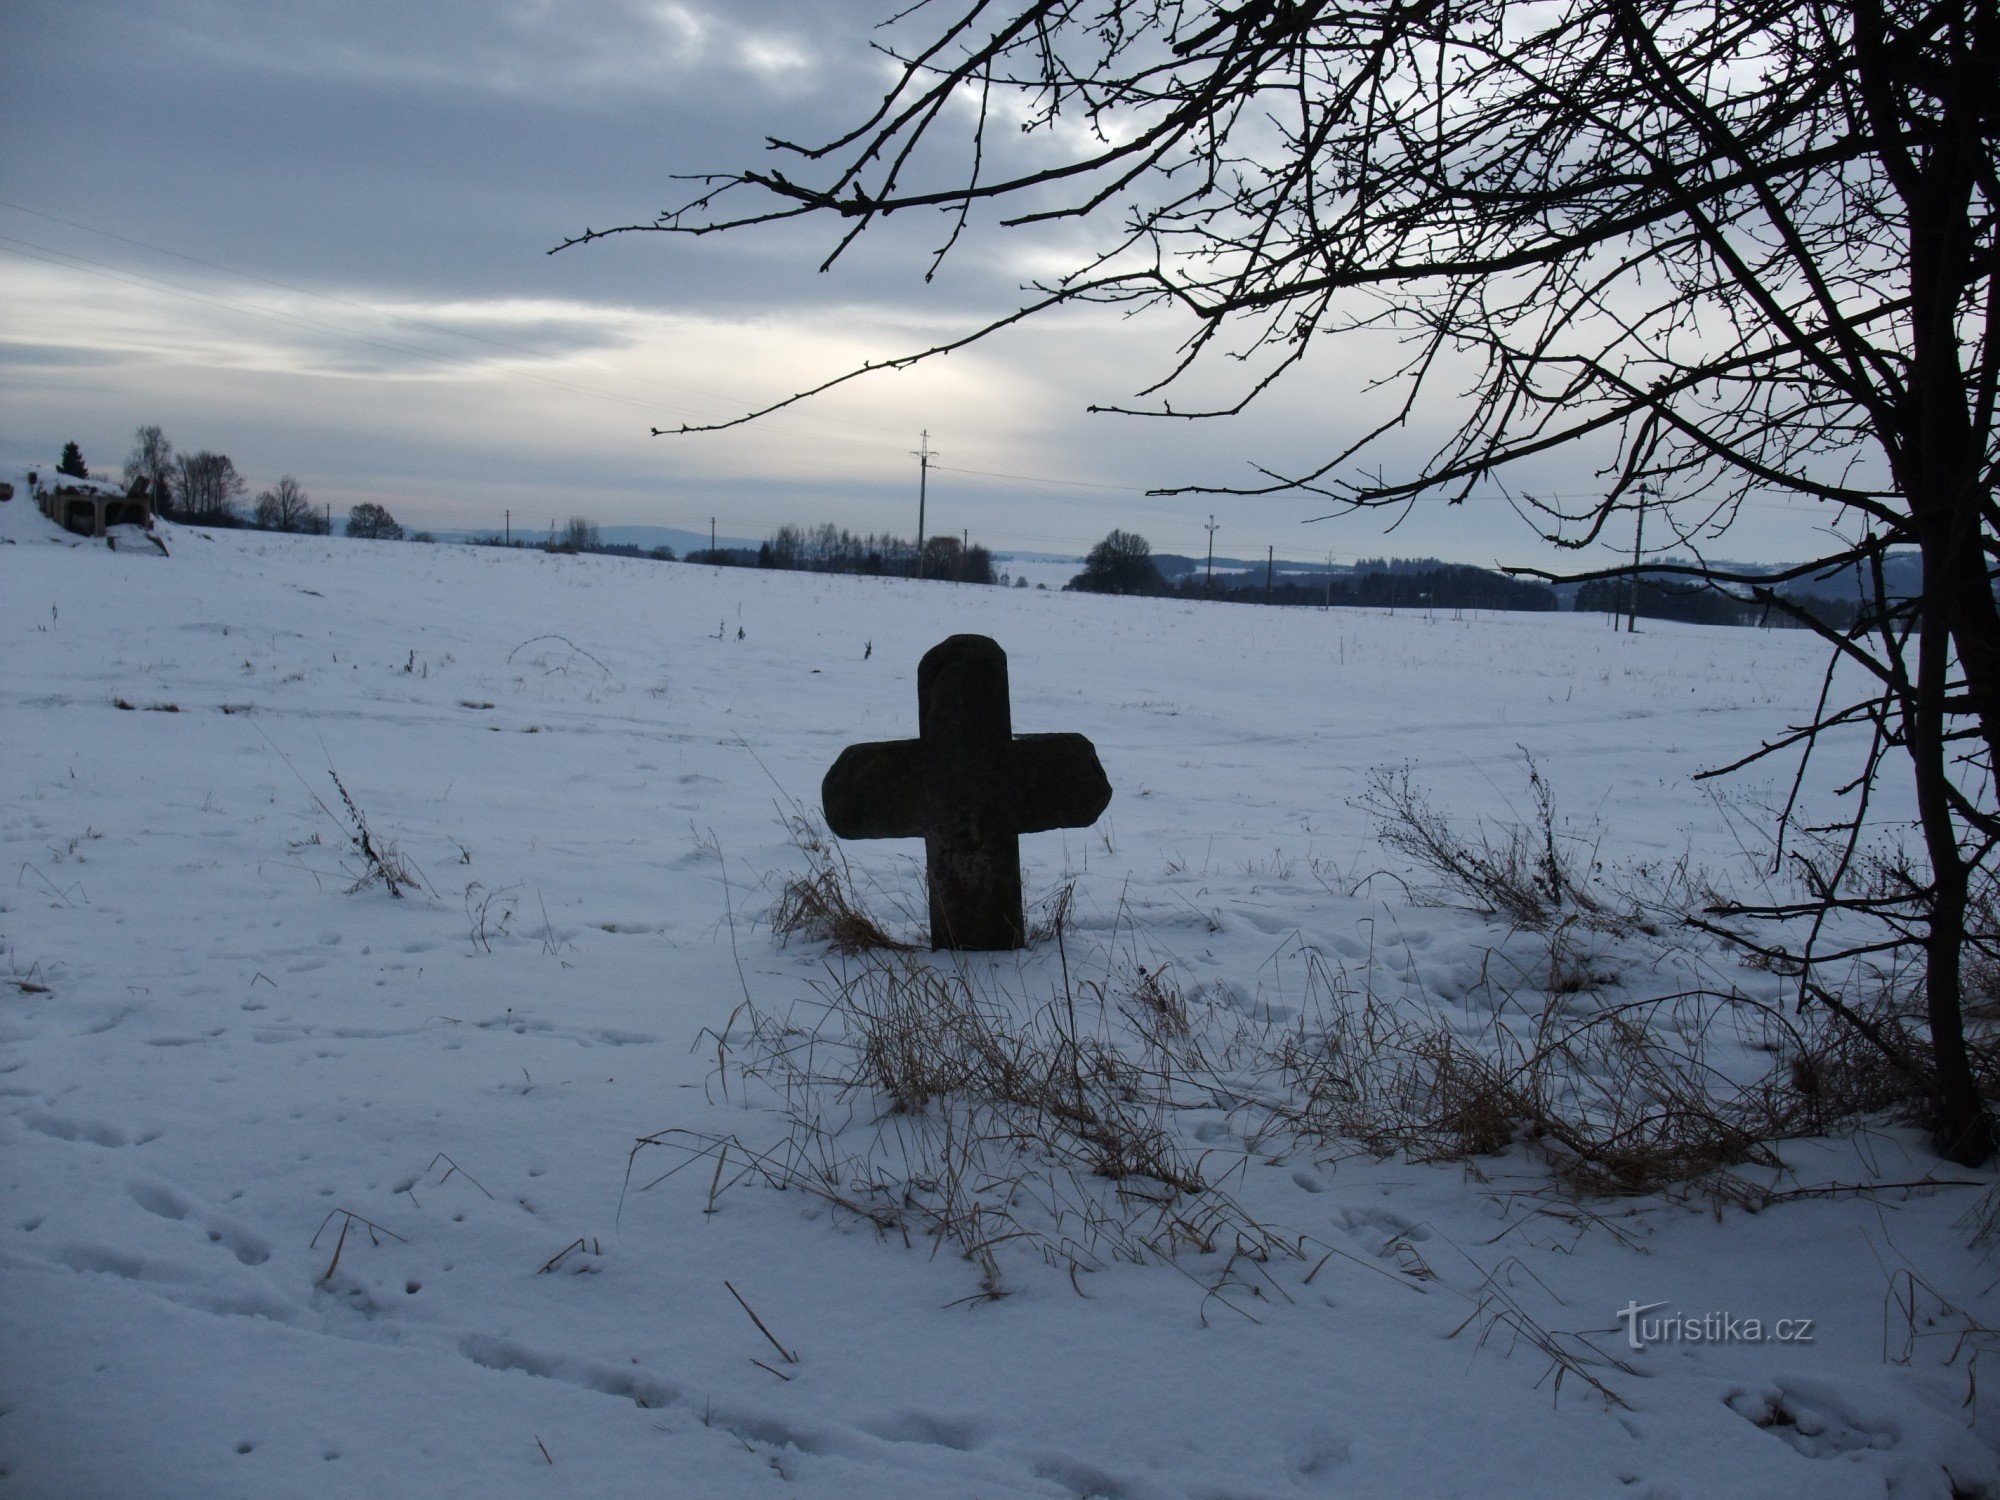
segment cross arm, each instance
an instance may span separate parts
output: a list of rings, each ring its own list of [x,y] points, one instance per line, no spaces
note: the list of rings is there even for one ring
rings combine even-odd
[[[854,839],[920,837],[925,836],[925,763],[922,743],[916,740],[857,743],[844,749],[822,781],[822,804],[828,827],[837,837]]]
[[[1076,732],[1017,735],[1012,744],[1012,800],[1010,822],[1015,833],[1031,833],[1069,827],[1088,827],[1103,813],[1113,792],[1090,739]]]

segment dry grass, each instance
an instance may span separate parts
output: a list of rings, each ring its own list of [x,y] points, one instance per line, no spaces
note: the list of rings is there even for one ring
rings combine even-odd
[[[1824,1131],[1877,1102],[1876,1056],[1843,1027],[1794,1019],[1737,996],[1698,991],[1607,1005],[1579,1016],[1555,998],[1532,1018],[1495,1016],[1482,1031],[1469,1035],[1443,1013],[1384,1003],[1315,964],[1306,1012],[1272,1050],[1278,1080],[1274,1108],[1299,1134],[1319,1142],[1352,1141],[1371,1154],[1428,1162],[1469,1160],[1524,1143],[1544,1157],[1555,1179],[1580,1195],[1646,1194],[1700,1183],[1722,1187],[1719,1174],[1744,1162],[1777,1168],[1770,1141]],[[1710,1043],[1731,1034],[1770,1064],[1746,1079],[1727,1076],[1709,1057]]]
[[[1785,1013],[1730,991],[1697,987],[1647,999],[1617,999],[1613,960],[1641,968],[1667,950],[1638,897],[1616,895],[1559,831],[1546,786],[1530,765],[1534,827],[1459,839],[1401,776],[1376,778],[1386,840],[1512,928],[1545,934],[1547,959],[1522,966],[1512,989],[1484,981],[1480,1009],[1378,995],[1307,949],[1303,1007],[1282,1026],[1179,985],[1166,961],[1141,961],[1133,928],[1123,957],[1093,950],[1087,978],[1071,971],[1073,887],[1065,883],[1044,903],[1033,932],[1057,963],[937,960],[892,937],[861,905],[847,861],[806,817],[790,820],[807,872],[785,882],[770,918],[777,936],[806,935],[837,954],[809,1000],[779,1012],[747,998],[716,1042],[721,1091],[739,1104],[764,1096],[782,1123],[774,1141],[673,1130],[640,1139],[633,1158],[666,1147],[680,1159],[652,1183],[697,1162],[712,1163],[708,1209],[744,1183],[805,1191],[907,1241],[948,1245],[979,1267],[981,1295],[1002,1295],[1000,1247],[1028,1248],[1072,1277],[1112,1261],[1168,1261],[1190,1251],[1226,1262],[1211,1293],[1237,1287],[1238,1268],[1303,1253],[1303,1244],[1256,1220],[1221,1187],[1249,1158],[1198,1143],[1191,1112],[1229,1114],[1235,1134],[1271,1160],[1308,1146],[1440,1163],[1522,1150],[1543,1164],[1552,1187],[1572,1198],[1705,1191],[1746,1202],[1758,1195],[1730,1170],[1748,1163],[1781,1172],[1771,1141],[1824,1131],[1910,1096],[1912,1084],[1833,1012]],[[1890,984],[1871,1006],[1879,1030],[1923,1054]],[[1476,1320],[1522,1333],[1521,1321],[1488,1305]],[[2000,1078],[2000,1048],[1982,1060]]]
[[[1354,804],[1375,819],[1377,836],[1383,845],[1439,878],[1439,888],[1418,894],[1436,902],[1453,898],[1523,929],[1546,930],[1564,922],[1620,934],[1641,925],[1638,912],[1612,906],[1595,889],[1587,873],[1595,863],[1594,845],[1586,845],[1557,818],[1550,789],[1530,756],[1526,758],[1529,792],[1535,807],[1530,821],[1498,826],[1483,824],[1467,835],[1431,806],[1423,791],[1412,784],[1409,768],[1372,770],[1366,791]]]
[[[1175,1124],[1178,1109],[1207,1102],[1209,1079],[1183,999],[1161,971],[1143,969],[1119,983],[1078,982],[1034,1003],[982,970],[946,968],[911,954],[877,951],[818,985],[818,1000],[781,1015],[743,1006],[720,1047],[723,1086],[734,1097],[765,1091],[787,1122],[784,1137],[772,1146],[672,1130],[644,1138],[634,1148],[669,1147],[683,1158],[663,1178],[697,1160],[716,1160],[710,1201],[743,1181],[806,1191],[911,1242],[923,1236],[949,1245],[980,1268],[983,1295],[1002,1294],[997,1248],[1014,1242],[1074,1277],[1111,1261],[1168,1261],[1183,1251],[1297,1255],[1209,1180]]]
[[[787,819],[794,844],[807,859],[807,872],[786,880],[770,913],[771,928],[782,942],[796,936],[826,943],[840,954],[851,955],[874,951],[912,951],[916,945],[895,939],[868,913],[856,893],[851,869],[837,845],[828,840],[812,820],[800,812]]]
[[[395,845],[374,834],[336,771],[329,767],[329,772],[346,812],[349,837],[353,850],[362,862],[362,869],[348,889],[348,894],[354,894],[380,882],[394,898],[401,899],[405,888],[420,889],[423,885],[413,865]]]
[[[1500,1026],[1477,1038],[1406,1010],[1336,1004],[1322,1037],[1296,1037],[1283,1058],[1313,1130],[1428,1159],[1458,1159],[1516,1139],[1545,1145],[1558,1171],[1586,1192],[1641,1192],[1712,1175],[1733,1163],[1769,1160],[1765,1140],[1825,1132],[1872,1113],[1924,1121],[1936,1093],[1919,971],[1881,971],[1856,949],[1834,983],[1829,962],[1814,966],[1710,920],[1727,902],[1686,862],[1603,873],[1594,841],[1577,836],[1556,815],[1549,787],[1528,759],[1532,814],[1522,823],[1460,831],[1433,809],[1405,771],[1376,770],[1359,805],[1376,817],[1379,839],[1437,882],[1418,897],[1457,900],[1521,930],[1548,935],[1543,1022],[1527,1034]],[[1565,997],[1603,993],[1618,982],[1593,948],[1671,929],[1725,939],[1753,964],[1799,981],[1799,1011],[1789,1016],[1734,992],[1698,989],[1622,1004],[1557,1028],[1549,1020]],[[1983,1093],[2000,1099],[2000,890],[1975,891],[1966,970],[1968,1045]],[[1710,1033],[1744,1026],[1750,1046],[1774,1059],[1770,1070],[1752,1079],[1724,1078],[1706,1059]],[[1865,894],[1907,889],[1914,878],[1900,859],[1876,854],[1860,862]]]

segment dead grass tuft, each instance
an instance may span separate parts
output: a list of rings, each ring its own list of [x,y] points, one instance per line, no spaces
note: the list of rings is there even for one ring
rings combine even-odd
[[[940,967],[915,954],[875,952],[818,985],[818,1001],[780,1016],[744,1006],[720,1050],[727,1091],[767,1090],[780,1101],[788,1132],[774,1147],[674,1130],[641,1139],[635,1148],[672,1147],[685,1159],[662,1177],[700,1158],[718,1160],[711,1198],[741,1180],[807,1191],[909,1241],[923,1236],[950,1245],[980,1268],[985,1295],[1000,1295],[999,1246],[1016,1242],[1072,1276],[1110,1262],[1167,1260],[1184,1250],[1300,1254],[1251,1218],[1207,1177],[1176,1126],[1175,1111],[1202,1100],[1214,1070],[1203,1063],[1178,993],[1157,969],[1114,983],[1080,982],[1033,1004],[984,971]],[[725,1155],[742,1164],[726,1183],[720,1167]]]
[[[769,917],[774,933],[782,942],[795,935],[827,943],[834,951],[848,956],[874,951],[912,951],[915,945],[895,939],[868,913],[855,892],[851,868],[838,849],[809,817],[795,812],[788,820],[793,842],[807,859],[807,873],[786,880]]]
[[[1281,1084],[1277,1112],[1300,1132],[1317,1141],[1351,1140],[1378,1157],[1400,1154],[1419,1162],[1471,1160],[1522,1143],[1542,1152],[1557,1180],[1584,1194],[1646,1194],[1704,1179],[1745,1161],[1777,1166],[1767,1141],[1819,1128],[1820,1117],[1797,1083],[1796,1064],[1811,1044],[1794,1026],[1739,998],[1694,992],[1608,1006],[1580,1017],[1552,1002],[1530,1023],[1497,1015],[1483,1032],[1468,1036],[1443,1015],[1393,1007],[1347,988],[1316,962],[1309,971],[1310,1005],[1273,1054]],[[1744,1026],[1780,1057],[1767,1072],[1741,1083],[1724,1076],[1707,1058],[1708,1038]]]
[[[1564,922],[1621,934],[1640,925],[1638,913],[1614,907],[1594,891],[1588,872],[1595,863],[1593,846],[1579,861],[1579,839],[1557,819],[1551,791],[1532,759],[1524,754],[1534,811],[1529,821],[1496,827],[1485,824],[1466,835],[1432,807],[1423,791],[1412,784],[1410,768],[1377,768],[1369,774],[1368,789],[1354,804],[1375,819],[1377,836],[1383,845],[1439,877],[1441,888],[1430,899],[1455,898],[1521,928],[1542,931]]]
[[[380,882],[392,897],[402,899],[404,888],[419,889],[422,884],[413,866],[395,845],[374,834],[336,771],[329,767],[329,772],[346,812],[350,839],[354,851],[361,859],[363,868],[347,891],[351,895]]]

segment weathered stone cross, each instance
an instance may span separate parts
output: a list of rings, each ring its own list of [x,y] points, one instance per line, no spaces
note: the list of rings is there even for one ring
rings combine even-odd
[[[925,838],[931,932],[933,948],[1010,950],[1026,943],[1018,838],[1019,834],[1092,824],[1110,802],[1111,788],[1089,738],[1073,733],[1013,735],[1005,653],[993,639],[967,633],[948,638],[927,652],[918,666],[919,739],[855,744],[844,749],[823,780],[822,799],[828,827],[842,838]]]

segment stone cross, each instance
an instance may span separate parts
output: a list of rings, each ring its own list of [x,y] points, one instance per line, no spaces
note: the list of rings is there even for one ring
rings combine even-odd
[[[1089,738],[1073,733],[1013,735],[1005,652],[989,637],[964,634],[950,637],[926,653],[918,668],[919,739],[856,744],[845,748],[823,780],[822,803],[828,826],[839,838],[925,838],[932,947],[991,950],[1021,948],[1025,935],[1018,835],[1092,824],[1110,802],[1111,788]]]

